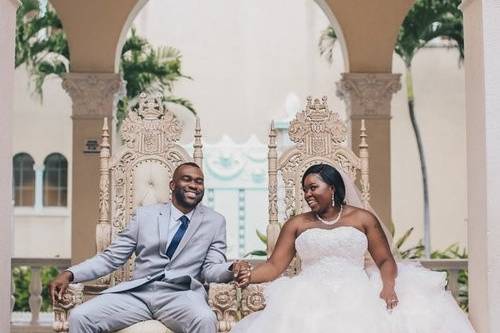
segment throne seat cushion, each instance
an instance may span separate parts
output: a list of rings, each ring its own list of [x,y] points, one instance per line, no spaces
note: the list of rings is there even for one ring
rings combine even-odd
[[[157,160],[151,159],[142,161],[135,167],[134,184],[134,191],[135,195],[134,202],[135,207],[136,207],[168,201],[170,196],[169,189],[170,174],[166,166]]]
[[[146,321],[140,322],[121,330],[120,330],[115,333],[174,333],[173,331],[169,329],[165,326],[159,321],[155,320],[148,320]]]

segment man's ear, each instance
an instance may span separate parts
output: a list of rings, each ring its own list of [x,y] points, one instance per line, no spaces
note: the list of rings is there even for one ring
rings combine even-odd
[[[171,180],[169,183],[169,187],[171,191],[173,191],[175,186],[175,184],[174,180]]]

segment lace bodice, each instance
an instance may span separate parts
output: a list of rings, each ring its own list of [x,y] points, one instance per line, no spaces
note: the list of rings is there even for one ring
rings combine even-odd
[[[364,270],[364,255],[367,249],[367,239],[365,234],[356,228],[348,226],[342,226],[331,229],[324,229],[314,228],[304,231],[296,240],[295,244],[297,252],[302,262],[302,273],[305,274],[309,273],[322,275],[326,273],[333,276],[338,276],[343,275],[342,272],[348,272]]]

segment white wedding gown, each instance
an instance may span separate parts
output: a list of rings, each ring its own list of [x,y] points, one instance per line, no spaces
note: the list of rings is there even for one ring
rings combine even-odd
[[[322,332],[342,333],[469,333],[474,331],[465,314],[459,307],[449,292],[445,290],[446,280],[446,273],[430,271],[416,264],[399,263],[395,289],[399,299],[399,305],[391,312],[387,312],[385,302],[378,297],[381,290],[381,280],[378,269],[364,270],[364,255],[367,248],[367,239],[364,233],[353,227],[344,226],[333,229],[310,229],[302,233],[296,240],[296,249],[302,261],[302,271],[295,278],[282,277],[267,285],[265,289],[266,309],[250,315],[240,321],[231,332],[236,333],[318,333]]]

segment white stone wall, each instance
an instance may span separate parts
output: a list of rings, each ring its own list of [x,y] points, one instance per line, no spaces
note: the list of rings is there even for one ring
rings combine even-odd
[[[15,72],[14,112],[12,136],[13,154],[22,152],[30,154],[34,160],[35,167],[43,167],[45,158],[52,153],[61,153],[68,161],[68,207],[14,207],[14,257],[60,257],[67,258],[71,257],[71,224],[70,219],[71,205],[71,163],[72,141],[71,100],[61,87],[61,80],[56,77],[50,78],[44,86],[43,103],[33,92],[26,70],[19,67]]]
[[[443,249],[456,242],[466,246],[467,201],[465,109],[464,65],[459,66],[457,50],[428,48],[417,52],[413,62],[413,70],[416,117],[421,131],[428,171],[430,204],[431,232],[431,244],[434,249]],[[407,242],[414,243],[423,237],[423,195],[420,166],[416,142],[409,116],[406,98],[406,88],[404,84],[402,89],[394,96],[392,106],[391,142],[392,194],[392,202],[393,220],[396,225],[396,238],[411,227],[415,227],[414,235]],[[405,73],[404,65],[399,57],[394,56],[393,72]]]

